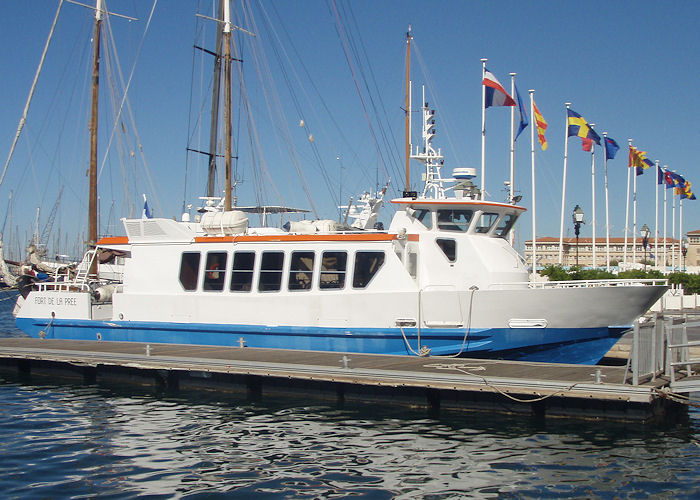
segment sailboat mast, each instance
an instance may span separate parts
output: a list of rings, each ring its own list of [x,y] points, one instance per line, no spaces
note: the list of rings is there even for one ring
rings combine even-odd
[[[410,115],[411,111],[410,94],[410,59],[411,31],[411,27],[409,24],[407,35],[406,68],[406,82],[405,123],[405,166],[406,178],[404,195],[405,197],[410,190]]]
[[[228,211],[232,210],[231,193],[232,189],[231,168],[232,146],[231,102],[231,36],[230,7],[229,0],[224,0],[224,26],[223,30],[224,60],[224,84],[225,88],[224,105],[225,141],[225,187],[224,210]]]
[[[217,23],[217,32],[215,49],[216,53],[212,81],[212,95],[211,106],[209,155],[207,186],[207,197],[215,197],[216,158],[218,131],[218,122],[219,102],[221,79],[221,52],[223,29],[221,23]],[[223,0],[219,2],[217,19],[222,19],[224,11],[224,3],[228,3]]]
[[[88,244],[93,248],[97,240],[97,138],[98,116],[99,78],[100,46],[100,40],[102,20],[103,4],[103,0],[96,0],[94,34],[93,41],[94,45],[93,56],[92,91],[90,128],[89,126],[90,138],[89,186],[88,235]],[[97,268],[97,262],[93,261],[90,271],[91,274],[96,274]]]

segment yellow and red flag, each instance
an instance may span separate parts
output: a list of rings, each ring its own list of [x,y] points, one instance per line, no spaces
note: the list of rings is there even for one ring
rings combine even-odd
[[[547,150],[547,142],[545,136],[545,132],[547,128],[547,123],[537,107],[533,99],[533,104],[535,120],[536,125],[537,129],[538,140],[541,146],[542,150]]]

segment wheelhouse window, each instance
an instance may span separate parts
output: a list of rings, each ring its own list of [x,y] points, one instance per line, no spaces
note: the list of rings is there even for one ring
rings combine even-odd
[[[426,209],[417,209],[414,214],[414,218],[417,220],[428,229],[432,229],[432,214],[430,210]]]
[[[200,259],[201,257],[199,252],[186,252],[182,254],[181,261],[179,279],[182,286],[185,290],[196,290],[198,278]]]
[[[499,213],[482,213],[479,219],[475,229],[475,233],[488,233],[491,228],[499,217]]]
[[[277,291],[281,290],[282,271],[284,260],[284,252],[273,252],[269,251],[262,253],[261,265],[259,274],[258,287],[258,291]]]
[[[289,281],[288,286],[289,290],[309,290],[311,287],[313,276],[314,252],[304,251],[297,251],[291,253],[291,260],[289,274]]]
[[[505,238],[510,231],[516,219],[514,215],[510,214],[506,214],[501,220],[498,224],[494,232],[495,235],[501,237]]]
[[[418,266],[418,258],[417,254],[415,250],[410,250],[407,255],[407,270],[409,274],[414,280],[417,278]]]
[[[437,210],[437,217],[438,219],[437,224],[439,229],[449,231],[466,232],[468,229],[473,216],[473,210],[450,210],[446,209],[444,210]]]
[[[347,253],[343,252],[327,251],[322,254],[319,289],[341,289],[345,287],[345,283],[347,259]]]
[[[355,259],[353,277],[353,288],[366,288],[372,279],[383,264],[385,259],[385,255],[384,252],[374,252],[367,251],[363,252],[357,252],[355,255]]]
[[[456,241],[453,239],[437,238],[436,243],[445,255],[450,262],[456,262]]]
[[[252,287],[253,276],[255,260],[255,253],[247,251],[234,252],[231,280],[230,285],[230,291],[247,292],[251,291]]]
[[[227,263],[227,252],[209,252],[207,254],[205,275],[204,277],[203,290],[208,291],[222,291],[224,287],[225,272]]]

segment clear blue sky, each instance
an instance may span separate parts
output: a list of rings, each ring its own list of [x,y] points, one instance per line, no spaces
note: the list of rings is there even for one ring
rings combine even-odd
[[[536,102],[549,124],[547,152],[537,148],[537,236],[558,236],[565,129],[565,102],[624,148],[608,163],[612,236],[623,236],[628,140],[700,187],[694,144],[699,135],[700,104],[693,94],[700,72],[700,38],[696,27],[700,6],[697,2],[570,2],[302,0],[234,3],[234,22],[258,36],[236,35],[244,63],[249,113],[233,113],[238,147],[239,204],[284,204],[316,210],[321,218],[337,218],[336,203],[391,178],[390,195],[395,198],[403,188],[403,115],[406,29],[411,24],[415,43],[412,58],[414,109],[420,107],[420,85],[427,84],[427,99],[438,113],[435,145],[442,148],[447,174],[455,167],[480,166],[481,58],[489,58],[488,67],[508,89],[511,71],[523,97],[534,88]],[[142,42],[128,99],[147,167],[146,175],[129,114],[124,114],[100,178],[102,230],[120,233],[119,216],[140,216],[143,192],[157,216],[180,216],[184,199],[196,206],[205,184],[205,162],[184,148],[207,149],[209,61],[193,54],[194,42],[212,47],[212,34],[194,34],[211,23],[194,17],[195,12],[212,13],[208,2],[158,1],[150,28],[141,42],[152,4],[149,0],[111,0],[106,3],[111,11],[139,18],[135,23],[114,17],[110,21],[124,80],[128,77]],[[63,240],[85,231],[89,62],[92,18],[87,8],[65,3],[23,134],[0,191],[3,219],[9,194],[13,190],[12,232],[18,229],[22,240],[32,230],[37,206],[42,206],[40,227],[44,226],[61,187],[65,187],[51,238],[60,228]],[[0,158],[5,162],[58,1],[5,2],[0,33],[3,72]],[[502,201],[509,168],[509,109],[487,109],[487,189],[491,199]],[[591,221],[591,162],[577,138],[570,138],[565,225],[571,234],[570,213],[577,202]],[[529,127],[516,143],[516,191],[523,195],[522,205],[531,208]],[[654,175],[649,171],[639,178],[638,225],[654,225]],[[102,75],[100,163],[114,125],[108,75]],[[599,147],[596,157],[597,236],[604,236],[603,156]],[[684,202],[684,232],[700,228],[697,202]],[[529,212],[520,219],[517,246],[531,237]],[[419,114],[414,115],[414,144],[419,136]],[[241,125],[252,115],[256,133]],[[419,183],[419,165],[414,163],[413,184]],[[591,236],[590,224],[581,235]],[[313,193],[313,205],[304,191]]]

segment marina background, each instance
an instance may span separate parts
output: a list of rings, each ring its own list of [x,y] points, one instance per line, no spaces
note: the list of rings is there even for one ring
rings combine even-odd
[[[437,111],[437,144],[444,152],[448,169],[480,164],[481,58],[508,89],[511,70],[522,96],[534,87],[536,104],[549,123],[547,152],[537,150],[538,236],[558,236],[565,125],[565,102],[624,147],[609,164],[612,236],[622,236],[624,225],[627,140],[696,183],[697,160],[692,148],[700,104],[688,96],[698,76],[698,42],[694,22],[700,12],[697,3],[611,2],[589,4],[586,9],[574,3],[440,2],[440,8],[427,8],[422,2],[307,1],[235,3],[236,23],[256,32],[255,42],[239,33],[236,38],[242,52],[259,42],[267,60],[244,56],[250,103],[263,144],[264,160],[244,151],[247,136],[241,135],[239,203],[255,204],[255,181],[265,190],[265,202],[310,208],[293,163],[302,170],[321,217],[336,218],[338,202],[391,180],[389,198],[401,192],[405,43],[405,33],[410,23],[416,52],[413,64],[413,106],[419,109],[422,83],[427,85],[426,98]],[[195,32],[207,23],[193,13],[210,11],[209,2],[158,2],[143,40],[152,3],[111,0],[106,5],[112,11],[137,17],[140,21],[110,20],[125,80],[136,64],[129,94],[139,140],[125,149],[126,156],[144,151],[149,173],[130,164],[120,166],[117,153],[110,155],[100,176],[102,232],[120,233],[119,217],[140,214],[144,190],[155,215],[179,218],[184,203],[195,203],[204,190],[205,172],[200,159],[188,158],[184,148],[197,145],[197,131],[191,126],[204,99],[211,72],[193,64]],[[22,234],[32,233],[36,207],[42,205],[42,226],[61,186],[66,186],[55,223],[63,235],[83,232],[87,154],[87,100],[80,96],[87,89],[92,13],[87,9],[66,2],[20,145],[0,191],[2,201],[13,191],[12,225]],[[2,63],[8,70],[3,86],[0,151],[8,151],[58,2],[8,3],[1,23]],[[508,177],[509,111],[498,107],[487,110],[486,185],[491,200],[505,200],[503,181]],[[565,233],[572,234],[569,212],[578,203],[591,221],[590,156],[581,150],[578,138],[570,138]],[[523,195],[522,205],[531,208],[528,133],[516,142],[516,192]],[[653,172],[640,176],[638,225],[654,225]],[[605,235],[601,150],[597,152],[597,236]],[[693,202],[685,202],[684,230],[698,229],[697,209]],[[531,226],[528,213],[521,218],[515,245],[521,251]],[[105,116],[100,144],[100,161],[115,125]],[[263,79],[275,82],[279,95],[255,82],[262,70]],[[284,114],[270,114],[266,106],[278,98]],[[199,81],[201,90],[190,102],[191,80]],[[283,128],[296,160],[278,138]],[[130,169],[138,180],[121,178]],[[413,130],[416,139],[420,132],[416,115]],[[388,221],[392,209],[387,207],[382,220]],[[190,178],[184,190],[185,168]],[[591,236],[588,224],[581,236]]]
[[[666,420],[646,425],[572,419],[538,418],[479,411],[429,413],[425,410],[391,405],[336,405],[303,397],[249,399],[228,392],[166,392],[136,385],[80,384],[48,377],[1,374],[0,383],[0,488],[8,498],[40,497],[73,498],[88,496],[148,497],[308,498],[357,496],[375,498],[457,498],[461,497],[550,498],[696,498],[700,493],[700,410],[694,408]],[[0,307],[0,336],[20,336],[11,317],[14,293],[2,292]]]

